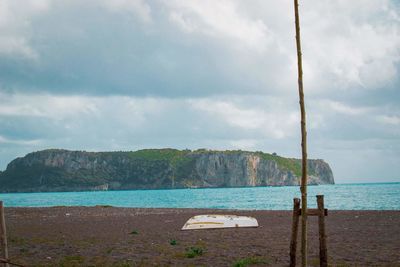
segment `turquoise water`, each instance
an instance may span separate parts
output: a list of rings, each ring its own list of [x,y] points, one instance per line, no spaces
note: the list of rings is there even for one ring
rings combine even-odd
[[[299,187],[264,187],[230,188],[198,189],[152,190],[110,191],[82,192],[27,193],[16,193],[0,194],[0,200],[4,201],[5,206],[12,207],[37,207],[60,206],[84,206],[107,205],[122,207],[136,207],[193,208],[209,208],[255,210],[292,210],[293,197],[300,197]],[[316,194],[325,194],[325,205],[328,209],[355,210],[400,210],[400,183],[383,183],[379,184],[349,184],[308,186],[309,207],[316,207]]]

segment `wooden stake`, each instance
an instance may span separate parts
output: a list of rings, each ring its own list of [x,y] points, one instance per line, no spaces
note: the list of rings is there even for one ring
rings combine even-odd
[[[308,266],[307,265],[307,146],[306,117],[304,100],[303,83],[302,60],[301,46],[300,39],[300,25],[298,7],[298,0],[294,0],[295,17],[296,39],[297,54],[298,68],[298,84],[301,114],[301,125],[302,143],[301,141],[302,149],[302,167],[301,190],[301,205],[302,209],[301,220],[301,230],[302,228],[301,243],[302,265],[304,267]]]
[[[0,230],[1,246],[2,258],[6,259],[7,261],[8,257],[8,251],[7,238],[6,229],[5,218],[3,202],[1,200],[0,203],[0,223],[1,225]],[[8,267],[9,267],[9,265],[8,263],[4,263],[3,266]]]
[[[296,258],[297,242],[298,228],[300,209],[300,199],[296,198],[294,198],[293,214],[292,221],[292,231],[290,247],[290,267],[295,267],[296,265]]]
[[[326,267],[328,266],[327,259],[327,248],[326,243],[325,222],[325,217],[324,200],[324,196],[322,195],[317,195],[317,202],[319,213],[318,217],[319,229],[319,236],[320,248],[319,246],[320,252],[320,266],[322,267]]]

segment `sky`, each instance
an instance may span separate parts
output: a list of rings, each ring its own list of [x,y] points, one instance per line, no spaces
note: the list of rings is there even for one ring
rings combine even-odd
[[[293,2],[288,0],[90,0],[0,0],[0,170],[4,170],[9,162],[30,152],[51,148],[93,151],[128,151],[146,148],[209,149],[238,149],[274,153],[287,157],[301,157],[299,112]],[[309,158],[322,158],[330,164],[337,183],[378,182],[400,182],[400,64],[400,3],[395,0],[300,0],[300,13]]]

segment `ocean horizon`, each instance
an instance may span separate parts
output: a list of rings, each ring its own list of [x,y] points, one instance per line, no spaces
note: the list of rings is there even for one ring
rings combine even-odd
[[[174,189],[103,191],[57,192],[15,193],[1,193],[0,198],[6,207],[41,207],[64,206],[95,206],[99,205],[121,207],[150,208],[198,208],[252,210],[292,210],[293,198],[301,196],[299,186],[268,186],[265,187],[206,188],[186,189]],[[326,208],[333,210],[400,210],[400,182],[390,182],[386,183],[360,183],[325,185],[308,185],[308,204],[310,208],[316,207],[316,195],[324,195]]]

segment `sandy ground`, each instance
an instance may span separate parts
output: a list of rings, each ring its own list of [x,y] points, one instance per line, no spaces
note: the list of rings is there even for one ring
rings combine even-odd
[[[253,263],[259,266],[288,266],[291,219],[291,211],[235,211],[180,209],[150,209],[99,207],[55,207],[51,208],[6,208],[6,218],[10,257],[13,261],[31,266],[236,266],[248,266],[244,263]],[[329,265],[334,266],[400,266],[400,211],[328,211],[327,226]],[[251,228],[186,231],[180,230],[186,220],[195,215],[208,213],[245,215],[257,218],[260,228]],[[309,266],[319,266],[318,251],[317,217],[311,217],[309,223]]]

